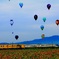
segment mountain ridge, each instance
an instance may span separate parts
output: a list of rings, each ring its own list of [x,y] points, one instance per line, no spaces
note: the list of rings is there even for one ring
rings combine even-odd
[[[46,37],[43,39],[36,39],[29,41],[17,42],[13,43],[1,42],[0,44],[59,44],[59,35],[53,35],[55,36]]]
[[[43,39],[35,39],[30,41],[18,42],[16,43],[19,44],[59,44],[59,35],[53,35],[55,36],[46,37]]]

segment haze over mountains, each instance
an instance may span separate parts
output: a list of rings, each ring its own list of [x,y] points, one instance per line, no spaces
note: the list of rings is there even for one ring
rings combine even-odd
[[[57,35],[55,35],[50,37],[46,37],[43,39],[35,39],[31,41],[18,42],[18,43],[23,44],[59,44],[59,36]]]
[[[55,35],[50,37],[46,37],[43,39],[35,39],[31,41],[18,42],[12,43],[15,44],[59,44],[59,36],[57,35]],[[1,44],[9,44],[5,42],[4,43],[0,43]]]

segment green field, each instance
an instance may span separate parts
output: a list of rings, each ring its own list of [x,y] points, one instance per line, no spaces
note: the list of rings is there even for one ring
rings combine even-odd
[[[24,49],[2,49],[4,50],[0,49],[0,59],[59,59],[59,48],[28,48]]]

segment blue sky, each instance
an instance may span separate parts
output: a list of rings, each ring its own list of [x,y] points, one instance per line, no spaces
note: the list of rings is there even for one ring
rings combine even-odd
[[[0,42],[16,42],[29,41],[35,39],[41,38],[41,35],[44,33],[46,37],[52,36],[55,35],[59,35],[59,25],[58,27],[55,23],[56,19],[59,19],[59,1],[57,0],[58,1],[54,0],[49,1],[51,0],[9,0],[11,1],[5,0],[0,0]],[[14,24],[11,28],[10,22],[10,19],[13,19],[14,20]],[[48,5],[46,4],[51,4],[51,8],[49,11],[46,6]],[[38,16],[38,18],[36,22],[34,19],[34,15],[37,14]],[[17,34],[18,36],[19,34],[19,39],[17,40],[13,37]],[[22,8],[20,8],[19,3],[22,2],[24,4]],[[41,27],[39,26],[44,25],[44,27],[45,27],[43,31],[39,28]],[[44,23],[42,19],[43,17],[47,17],[45,18],[47,19],[45,23]],[[14,32],[14,34],[11,33]]]

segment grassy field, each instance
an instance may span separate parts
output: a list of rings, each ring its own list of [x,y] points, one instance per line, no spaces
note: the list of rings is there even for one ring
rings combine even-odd
[[[59,48],[29,48],[25,49],[6,49],[0,50],[0,59],[59,59]]]

